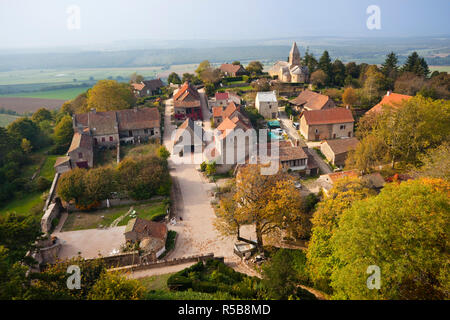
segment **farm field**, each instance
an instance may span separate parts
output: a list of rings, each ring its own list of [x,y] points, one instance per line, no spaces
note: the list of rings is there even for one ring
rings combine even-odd
[[[83,92],[87,91],[90,87],[86,86],[86,87],[71,88],[65,89],[58,89],[45,91],[27,92],[18,93],[10,94],[4,94],[0,95],[0,97],[18,97],[31,98],[48,99],[65,100],[69,100],[73,99]]]
[[[19,97],[0,97],[0,108],[4,108],[4,109],[16,111],[18,114],[22,114],[30,112],[34,112],[41,108],[45,107],[50,110],[60,108],[66,100],[54,99],[29,98]]]
[[[193,72],[197,66],[196,64],[185,64],[183,65],[173,65],[169,67],[160,66],[150,67],[120,68],[98,68],[76,69],[35,69],[12,71],[6,71],[0,72],[0,85],[40,84],[50,84],[50,85],[82,83],[86,81],[99,80],[111,78],[117,80],[120,76],[125,82],[133,72],[137,72],[147,78],[166,77],[172,72],[182,73],[189,72]]]
[[[435,71],[444,72],[450,73],[450,66],[429,66],[430,71],[433,72]]]
[[[20,117],[18,116],[6,114],[0,114],[0,127],[4,127],[9,126],[7,125]]]

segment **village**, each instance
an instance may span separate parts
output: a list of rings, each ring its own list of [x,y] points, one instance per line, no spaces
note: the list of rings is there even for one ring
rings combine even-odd
[[[62,262],[77,259],[88,261],[101,260],[109,270],[122,273],[128,279],[144,279],[174,274],[179,276],[197,264],[223,263],[235,271],[250,277],[263,278],[264,266],[272,261],[275,252],[287,252],[304,257],[317,240],[314,227],[318,230],[315,210],[325,210],[327,201],[349,196],[350,202],[383,194],[384,187],[420,179],[403,167],[394,166],[403,156],[385,157],[381,142],[366,133],[382,125],[373,123],[402,112],[409,102],[431,104],[423,98],[394,91],[392,86],[378,88],[379,97],[366,102],[370,107],[358,108],[356,90],[335,75],[336,85],[326,84],[325,73],[321,68],[311,73],[310,55],[303,56],[294,41],[287,61],[278,61],[265,73],[261,63],[253,61],[245,68],[238,61],[222,64],[216,68],[207,61],[202,62],[196,71],[197,75],[184,74],[182,79],[175,73],[170,75],[167,83],[160,79],[147,80],[137,76],[127,87],[136,103],[128,108],[99,102],[96,108],[86,104],[76,105],[76,99],[63,106],[71,135],[67,150],[57,157],[54,166],[54,178],[47,196],[40,225],[44,237],[35,243],[36,248],[27,253],[37,262],[30,270],[39,273]],[[296,294],[314,299],[326,299],[328,285],[319,277],[315,280],[305,281]],[[365,82],[381,73],[376,66],[365,65]],[[261,173],[269,163],[277,169],[267,176]],[[184,280],[171,281],[172,287],[181,286]],[[346,82],[356,81],[349,72]]]

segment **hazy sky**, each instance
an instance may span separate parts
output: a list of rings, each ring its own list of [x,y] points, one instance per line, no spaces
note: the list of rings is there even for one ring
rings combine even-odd
[[[411,36],[450,35],[450,0],[268,0],[0,0],[0,47],[30,47],[61,46],[104,43],[117,40],[154,39],[172,40],[183,39],[216,39],[232,40],[316,36]],[[368,16],[365,11],[369,5],[378,5],[381,10],[381,30],[367,30],[366,23]],[[69,15],[66,11],[71,4],[80,7],[80,29],[70,30],[67,26]]]

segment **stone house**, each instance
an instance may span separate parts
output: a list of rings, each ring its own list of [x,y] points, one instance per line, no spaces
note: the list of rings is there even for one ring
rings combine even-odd
[[[203,152],[204,143],[203,139],[204,135],[204,131],[202,127],[198,126],[191,118],[187,118],[178,128],[175,135],[174,144],[174,148],[175,153],[186,154],[195,152],[195,150],[200,150]]]
[[[237,106],[234,102],[230,102],[225,109],[222,107],[213,107],[212,109],[212,113],[214,124],[217,126],[221,124],[225,118],[233,118],[233,117],[238,111],[240,114],[240,107]]]
[[[258,92],[255,101],[255,106],[258,111],[264,118],[269,119],[273,119],[277,118],[278,114],[278,104],[276,91],[271,91],[273,92]]]
[[[161,93],[161,88],[165,86],[161,79],[158,78],[153,80],[143,81],[139,83],[131,83],[135,96],[138,97],[153,96]]]
[[[93,168],[93,156],[95,147],[116,147],[120,142],[133,143],[138,143],[146,141],[152,138],[160,139],[161,135],[160,128],[160,115],[157,108],[135,108],[123,110],[102,112],[97,112],[93,110],[87,113],[73,115],[73,121],[74,135],[69,149],[66,156],[58,158],[55,163],[55,170],[60,173],[67,171],[76,167],[85,168]]]
[[[220,71],[224,73],[225,76],[230,77],[236,77],[244,75],[248,74],[247,73],[246,69],[241,65],[226,64],[222,64],[220,68]]]
[[[347,158],[349,151],[354,150],[357,146],[359,142],[357,138],[351,137],[353,138],[347,138],[332,140],[327,140],[322,143],[320,147],[321,151],[325,156],[329,162],[336,166],[343,167]]]
[[[309,111],[314,110],[321,110],[335,108],[336,106],[333,100],[329,97],[325,95],[321,94],[309,90],[305,90],[300,93],[298,97],[290,101],[296,111],[301,112],[307,110]]]
[[[177,90],[174,94],[173,99],[175,114],[175,119],[179,120],[183,120],[187,118],[191,118],[194,120],[203,120],[202,114],[201,107],[200,95],[196,88],[188,82],[185,82],[181,88]]]
[[[115,111],[97,112],[94,110],[88,113],[75,115],[73,119],[74,132],[86,131],[93,137],[94,146],[115,146],[121,141],[135,143],[145,141],[151,138],[155,138],[159,139],[161,135],[160,130],[160,115],[157,108],[135,108]]]
[[[229,92],[217,92],[215,95],[214,100],[213,98],[210,102],[210,106],[213,107],[220,107],[224,108],[225,107],[230,103],[232,102],[236,104],[236,105],[240,105],[241,103],[241,99],[239,95]]]
[[[354,119],[351,110],[344,108],[332,108],[332,109],[304,111],[300,120],[300,132],[307,140],[312,141],[335,139],[346,137],[353,137]]]

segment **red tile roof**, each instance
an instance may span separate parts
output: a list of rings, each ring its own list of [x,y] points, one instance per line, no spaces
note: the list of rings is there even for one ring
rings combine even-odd
[[[119,131],[128,130],[132,130],[148,128],[160,128],[160,116],[159,112],[157,108],[136,108],[134,109],[130,109],[117,111],[117,116],[119,124]]]
[[[331,109],[304,111],[302,116],[305,117],[306,123],[310,125],[333,124],[354,122],[354,119],[352,113],[349,109],[343,108],[333,108]]]
[[[327,143],[328,145],[335,155],[340,154],[347,152],[356,148],[359,142],[359,140],[358,139],[353,137],[354,138],[349,138],[332,140],[328,140],[322,143]]]
[[[213,117],[222,117],[223,109],[222,107],[213,107],[212,109]]]
[[[298,97],[290,101],[292,104],[305,107],[306,108],[312,110],[320,110],[324,108],[327,103],[331,100],[330,97],[309,90],[305,90],[300,93]],[[332,104],[334,107],[334,102]]]
[[[221,100],[227,100],[229,98],[229,94],[226,92],[217,92],[215,95],[215,97],[216,101]]]
[[[398,108],[403,103],[401,102],[407,101],[412,98],[412,96],[394,93],[389,93],[383,97],[382,101],[367,112],[370,113],[378,113],[382,111],[383,104],[384,105],[389,106],[394,108]]]
[[[71,152],[79,148],[90,149],[94,148],[93,147],[92,137],[90,135],[78,133],[79,132],[75,132],[69,149],[68,152]]]
[[[334,183],[338,180],[347,177],[357,178],[359,175],[357,171],[355,170],[351,170],[349,171],[345,171],[332,173],[328,174],[328,176],[330,179],[332,183]]]
[[[186,82],[183,85],[174,96],[173,101],[174,99],[174,107],[190,108],[199,107],[201,106],[200,100],[200,96],[198,92],[190,83]]]
[[[221,71],[229,73],[233,73],[233,74],[241,70],[242,66],[240,65],[226,64],[222,64],[220,68]]]

